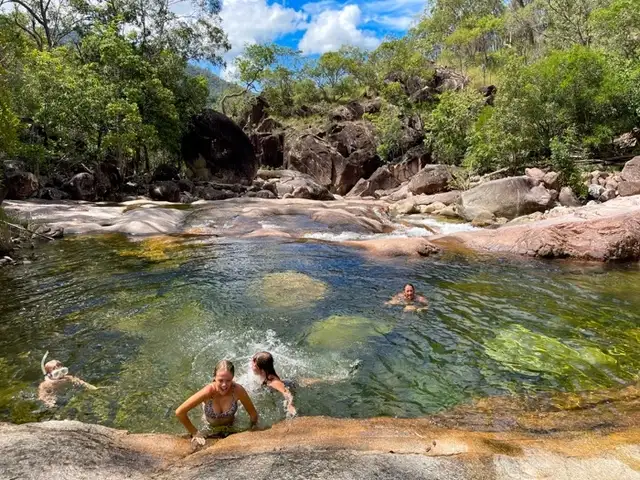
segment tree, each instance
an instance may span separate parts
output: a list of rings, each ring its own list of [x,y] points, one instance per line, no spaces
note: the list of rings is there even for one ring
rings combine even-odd
[[[235,62],[236,72],[236,77],[242,86],[242,90],[226,93],[220,101],[222,112],[226,114],[226,103],[231,98],[243,96],[250,92],[257,92],[265,80],[270,77],[272,82],[285,84],[285,77],[290,75],[282,69],[288,70],[284,65],[288,63],[296,61],[299,54],[300,53],[292,49],[274,44],[251,44],[246,46],[242,55],[237,58]]]
[[[478,92],[471,90],[466,90],[461,92],[455,92],[451,91],[443,93],[440,97],[437,106],[425,117],[425,128],[427,132],[424,142],[429,146],[435,160],[439,163],[457,165],[461,163],[469,145],[469,134],[477,119],[480,112],[484,105],[484,100]]]
[[[87,0],[0,0],[0,8],[4,5],[13,7],[10,17],[16,26],[29,36],[40,50],[49,49],[59,46],[65,42],[72,40],[72,33],[77,32],[88,20],[88,14],[89,6]]]
[[[313,80],[322,93],[324,100],[328,102],[336,102],[353,92],[354,83],[348,73],[349,71],[350,61],[340,52],[328,52],[323,54],[312,64],[308,66],[305,73]]]
[[[589,19],[595,41],[610,52],[617,52],[626,59],[637,62],[640,57],[640,9],[636,0],[613,0],[605,7],[599,8],[593,11]]]

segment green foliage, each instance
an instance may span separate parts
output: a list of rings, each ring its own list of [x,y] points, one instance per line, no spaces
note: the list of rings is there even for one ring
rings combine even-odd
[[[189,60],[207,60],[214,63],[221,63],[220,52],[230,47],[218,23],[219,3],[194,1],[192,16],[185,20],[168,10],[166,0],[126,0],[119,2],[97,3],[60,0],[52,2],[36,2],[39,8],[32,11],[26,8],[0,13],[0,68],[3,72],[0,99],[0,152],[8,152],[10,148],[36,172],[73,169],[74,164],[106,160],[117,161],[126,173],[150,168],[156,159],[178,159],[180,139],[191,117],[205,106],[209,97],[207,79],[187,70]],[[25,119],[25,125],[17,125],[16,118]],[[27,0],[21,6],[34,3]]]
[[[506,166],[515,169],[525,164],[547,163],[552,152],[551,143],[553,139],[574,138],[573,144],[585,154],[595,153],[604,146],[608,145],[616,134],[629,130],[638,123],[638,90],[634,81],[638,72],[608,57],[604,52],[581,46],[574,46],[567,50],[555,51],[528,66],[521,58],[513,59],[505,69],[505,77],[493,112],[480,115],[472,134],[471,144],[466,164],[480,171]]]
[[[390,161],[395,157],[402,154],[400,141],[403,133],[402,129],[403,125],[400,117],[401,113],[399,108],[389,103],[383,104],[379,113],[375,114],[365,114],[364,118],[373,124],[378,144],[377,149],[378,154],[383,161]]]
[[[471,90],[466,90],[462,92],[446,92],[442,94],[436,107],[426,116],[425,123],[426,134],[425,143],[430,147],[434,159],[439,163],[459,165],[463,159],[469,145],[469,137],[480,111],[484,105],[484,100],[480,94]]]
[[[554,170],[560,174],[560,183],[571,187],[576,194],[581,197],[586,198],[587,194],[587,189],[582,180],[580,171],[577,167],[574,160],[576,158],[584,158],[585,153],[575,138],[571,137],[565,139],[553,138],[550,145],[551,153],[551,162]]]
[[[317,61],[307,66],[306,72],[309,77],[314,80],[317,87],[322,93],[324,100],[331,102],[335,102],[354,94],[355,82],[353,78],[348,75],[350,60],[340,52],[327,52],[320,56]]]
[[[628,59],[637,61],[640,56],[640,10],[636,0],[613,0],[604,7],[594,10],[589,18],[592,26],[597,44],[602,46],[611,52],[616,52]]]

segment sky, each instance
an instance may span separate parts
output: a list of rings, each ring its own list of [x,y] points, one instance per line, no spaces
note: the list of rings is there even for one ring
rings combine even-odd
[[[375,48],[386,36],[398,36],[404,34],[425,8],[427,0],[355,0],[351,1],[333,0],[306,1],[301,0],[223,0],[221,15],[222,25],[233,47],[224,57],[229,67],[221,72],[223,77],[231,78],[233,74],[233,61],[242,51],[246,44],[273,42],[300,50],[304,55],[313,56],[337,49],[344,45],[351,45],[369,49]],[[175,4],[174,9],[179,13],[188,13],[189,2],[185,1]]]

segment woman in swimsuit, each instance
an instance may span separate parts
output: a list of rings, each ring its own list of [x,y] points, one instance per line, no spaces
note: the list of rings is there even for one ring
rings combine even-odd
[[[233,424],[237,410],[237,402],[241,401],[250,417],[252,427],[258,423],[258,414],[252,402],[245,389],[233,381],[234,375],[234,366],[230,361],[224,360],[217,364],[214,370],[214,381],[190,397],[176,410],[175,414],[191,435],[193,445],[197,447],[205,444],[204,435],[198,431],[188,417],[188,412],[202,403],[206,421],[213,426],[227,426]]]
[[[287,417],[291,417],[296,416],[297,412],[293,403],[293,396],[289,388],[291,385],[286,385],[275,372],[273,356],[268,352],[259,352],[254,355],[252,359],[252,368],[254,373],[260,376],[263,381],[262,384],[271,388],[279,392],[284,396],[287,413]]]

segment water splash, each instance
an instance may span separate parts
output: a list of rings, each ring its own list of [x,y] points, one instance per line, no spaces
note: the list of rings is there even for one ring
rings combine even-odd
[[[312,352],[281,340],[273,330],[259,331],[252,329],[241,333],[225,331],[220,331],[196,341],[199,346],[191,363],[191,374],[204,384],[211,380],[213,365],[219,360],[228,359],[235,363],[236,371],[236,381],[251,392],[257,392],[261,385],[259,379],[251,372],[250,361],[255,352],[268,351],[273,355],[276,369],[281,378],[295,380],[312,379],[316,381],[336,382],[347,379],[353,369],[351,366],[354,360],[342,357],[338,352]]]

